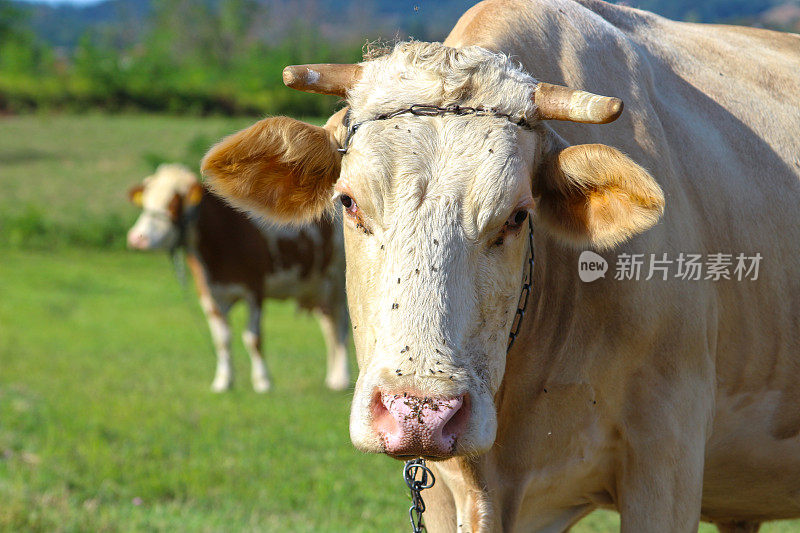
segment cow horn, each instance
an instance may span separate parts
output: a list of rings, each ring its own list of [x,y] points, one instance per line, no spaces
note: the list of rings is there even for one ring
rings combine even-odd
[[[602,96],[566,87],[541,82],[537,85],[533,94],[533,102],[538,106],[538,119],[543,120],[557,120],[596,124],[605,124],[616,120],[620,115],[623,109],[623,102],[618,98]]]
[[[360,78],[362,66],[356,64],[310,64],[287,66],[283,71],[283,81],[286,86],[300,91],[345,97],[347,92]]]

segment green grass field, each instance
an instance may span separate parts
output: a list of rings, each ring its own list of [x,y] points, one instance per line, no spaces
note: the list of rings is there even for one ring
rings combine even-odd
[[[279,531],[350,532],[407,531],[407,498],[399,463],[385,457],[361,455],[350,446],[347,429],[350,393],[334,393],[324,388],[324,345],[316,323],[289,303],[272,302],[267,306],[265,352],[273,374],[275,389],[266,396],[250,391],[249,362],[237,337],[234,342],[234,360],[238,378],[234,392],[222,395],[209,393],[215,362],[207,327],[191,288],[180,286],[166,256],[60,245],[50,250],[6,245],[0,249],[0,531]],[[0,220],[28,202],[39,202],[54,225],[76,225],[117,216],[123,225],[133,220],[136,211],[125,204],[124,189],[149,171],[142,155],[157,150],[180,157],[198,133],[219,134],[244,125],[247,121],[151,117],[59,117],[0,118]],[[613,512],[593,514],[573,530],[581,533],[617,531],[619,521]],[[800,522],[763,527],[764,532],[800,531]],[[244,322],[244,309],[236,309],[233,317],[237,332]]]
[[[250,391],[248,362],[242,346],[236,346],[236,369],[241,378],[234,393],[216,396],[208,390],[215,366],[206,325],[191,291],[180,287],[165,257],[120,252],[62,251],[57,255],[35,252],[4,252],[0,270],[0,456],[0,525],[9,529],[124,530],[146,529],[307,531],[388,530],[402,522],[404,499],[398,464],[381,457],[365,457],[352,450],[347,437],[348,393],[333,393],[324,389],[323,341],[312,319],[279,302],[267,309],[266,350],[275,378],[276,390],[264,397]],[[243,323],[243,309],[234,318]]]
[[[147,159],[148,154],[164,154],[167,158],[178,159],[183,158],[188,145],[197,137],[206,137],[211,141],[252,123],[249,119],[174,117],[140,115],[122,116],[90,115],[77,116],[63,115],[25,115],[0,118],[2,133],[0,140],[0,191],[0,210],[17,212],[29,205],[46,210],[55,222],[65,224],[127,211],[125,189],[151,172]]]

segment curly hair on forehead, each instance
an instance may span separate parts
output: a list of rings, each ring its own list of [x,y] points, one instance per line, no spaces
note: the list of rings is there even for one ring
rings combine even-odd
[[[357,121],[372,115],[384,113],[414,104],[445,105],[456,104],[494,108],[518,118],[532,114],[533,106],[530,97],[536,80],[508,56],[475,46],[456,48],[449,47],[437,42],[412,41],[397,42],[389,52],[384,45],[370,45],[366,53],[375,58],[364,62],[362,77],[348,93],[348,100]]]
[[[377,39],[373,41],[366,41],[362,48],[362,57],[363,61],[370,61],[389,54],[391,53],[394,47],[399,42],[399,38],[392,42],[385,40]]]

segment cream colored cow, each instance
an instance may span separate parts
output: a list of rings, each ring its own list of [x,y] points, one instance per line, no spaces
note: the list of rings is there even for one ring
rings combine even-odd
[[[284,80],[299,89],[346,96],[349,107],[320,128],[285,118],[267,119],[222,141],[203,160],[211,185],[233,202],[273,220],[292,221],[320,216],[334,196],[344,212],[348,295],[360,369],[350,418],[351,438],[359,449],[403,458],[420,455],[438,460],[426,518],[432,531],[564,531],[598,506],[619,510],[623,532],[695,531],[700,519],[714,520],[723,531],[752,531],[765,520],[800,516],[800,115],[800,37],[744,28],[676,23],[645,12],[592,0],[497,1],[482,2],[465,14],[444,43],[399,43],[390,54],[358,65],[289,67]],[[674,271],[629,280],[613,274],[617,264],[637,256],[680,261],[691,254],[762,257],[757,279],[706,275],[695,281]],[[535,258],[532,292],[514,349],[505,351],[516,317],[528,255],[528,216],[532,217]],[[603,278],[584,283],[579,276],[579,256],[588,249],[600,253],[612,270]],[[620,97],[622,102],[543,82]]]

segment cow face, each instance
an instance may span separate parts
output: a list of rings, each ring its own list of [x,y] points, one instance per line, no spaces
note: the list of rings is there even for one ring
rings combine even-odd
[[[527,218],[533,210],[531,153],[536,150],[536,136],[502,119],[456,117],[446,118],[399,117],[392,121],[369,123],[352,140],[334,194],[344,213],[349,303],[360,368],[351,418],[351,436],[360,449],[406,455],[422,452],[441,456],[489,447],[494,439],[495,423],[493,397],[502,379],[509,331],[520,291],[522,267],[527,251]],[[413,415],[410,404],[421,401]],[[419,426],[432,426],[430,436]],[[415,415],[423,422],[406,420]]]
[[[421,455],[436,458],[478,453],[492,446],[497,425],[494,398],[502,382],[509,334],[521,289],[523,269],[528,253],[528,218],[533,216],[535,231],[546,232],[568,244],[608,247],[652,226],[663,209],[663,194],[649,174],[617,150],[603,145],[568,146],[540,122],[517,125],[522,118],[536,116],[530,95],[535,82],[503,56],[480,49],[450,49],[438,44],[414,43],[399,46],[392,55],[364,64],[361,78],[349,93],[349,124],[338,114],[323,129],[286,119],[268,119],[223,141],[206,156],[202,167],[221,194],[274,220],[318,216],[328,204],[319,198],[332,197],[344,214],[348,298],[360,371],[351,411],[350,430],[354,445],[367,452],[384,452],[397,457]],[[380,116],[416,103],[494,108],[488,116],[463,115],[419,116],[407,113],[376,120]],[[335,148],[346,144],[348,153],[342,158]]]
[[[133,226],[129,231],[127,237],[128,247],[141,250],[169,249],[178,244],[179,234],[179,223],[186,210],[196,205],[202,196],[202,188],[194,174],[182,165],[172,164],[160,165],[153,175],[146,178],[142,184],[132,187],[128,193],[130,201],[142,209],[142,212]]]

